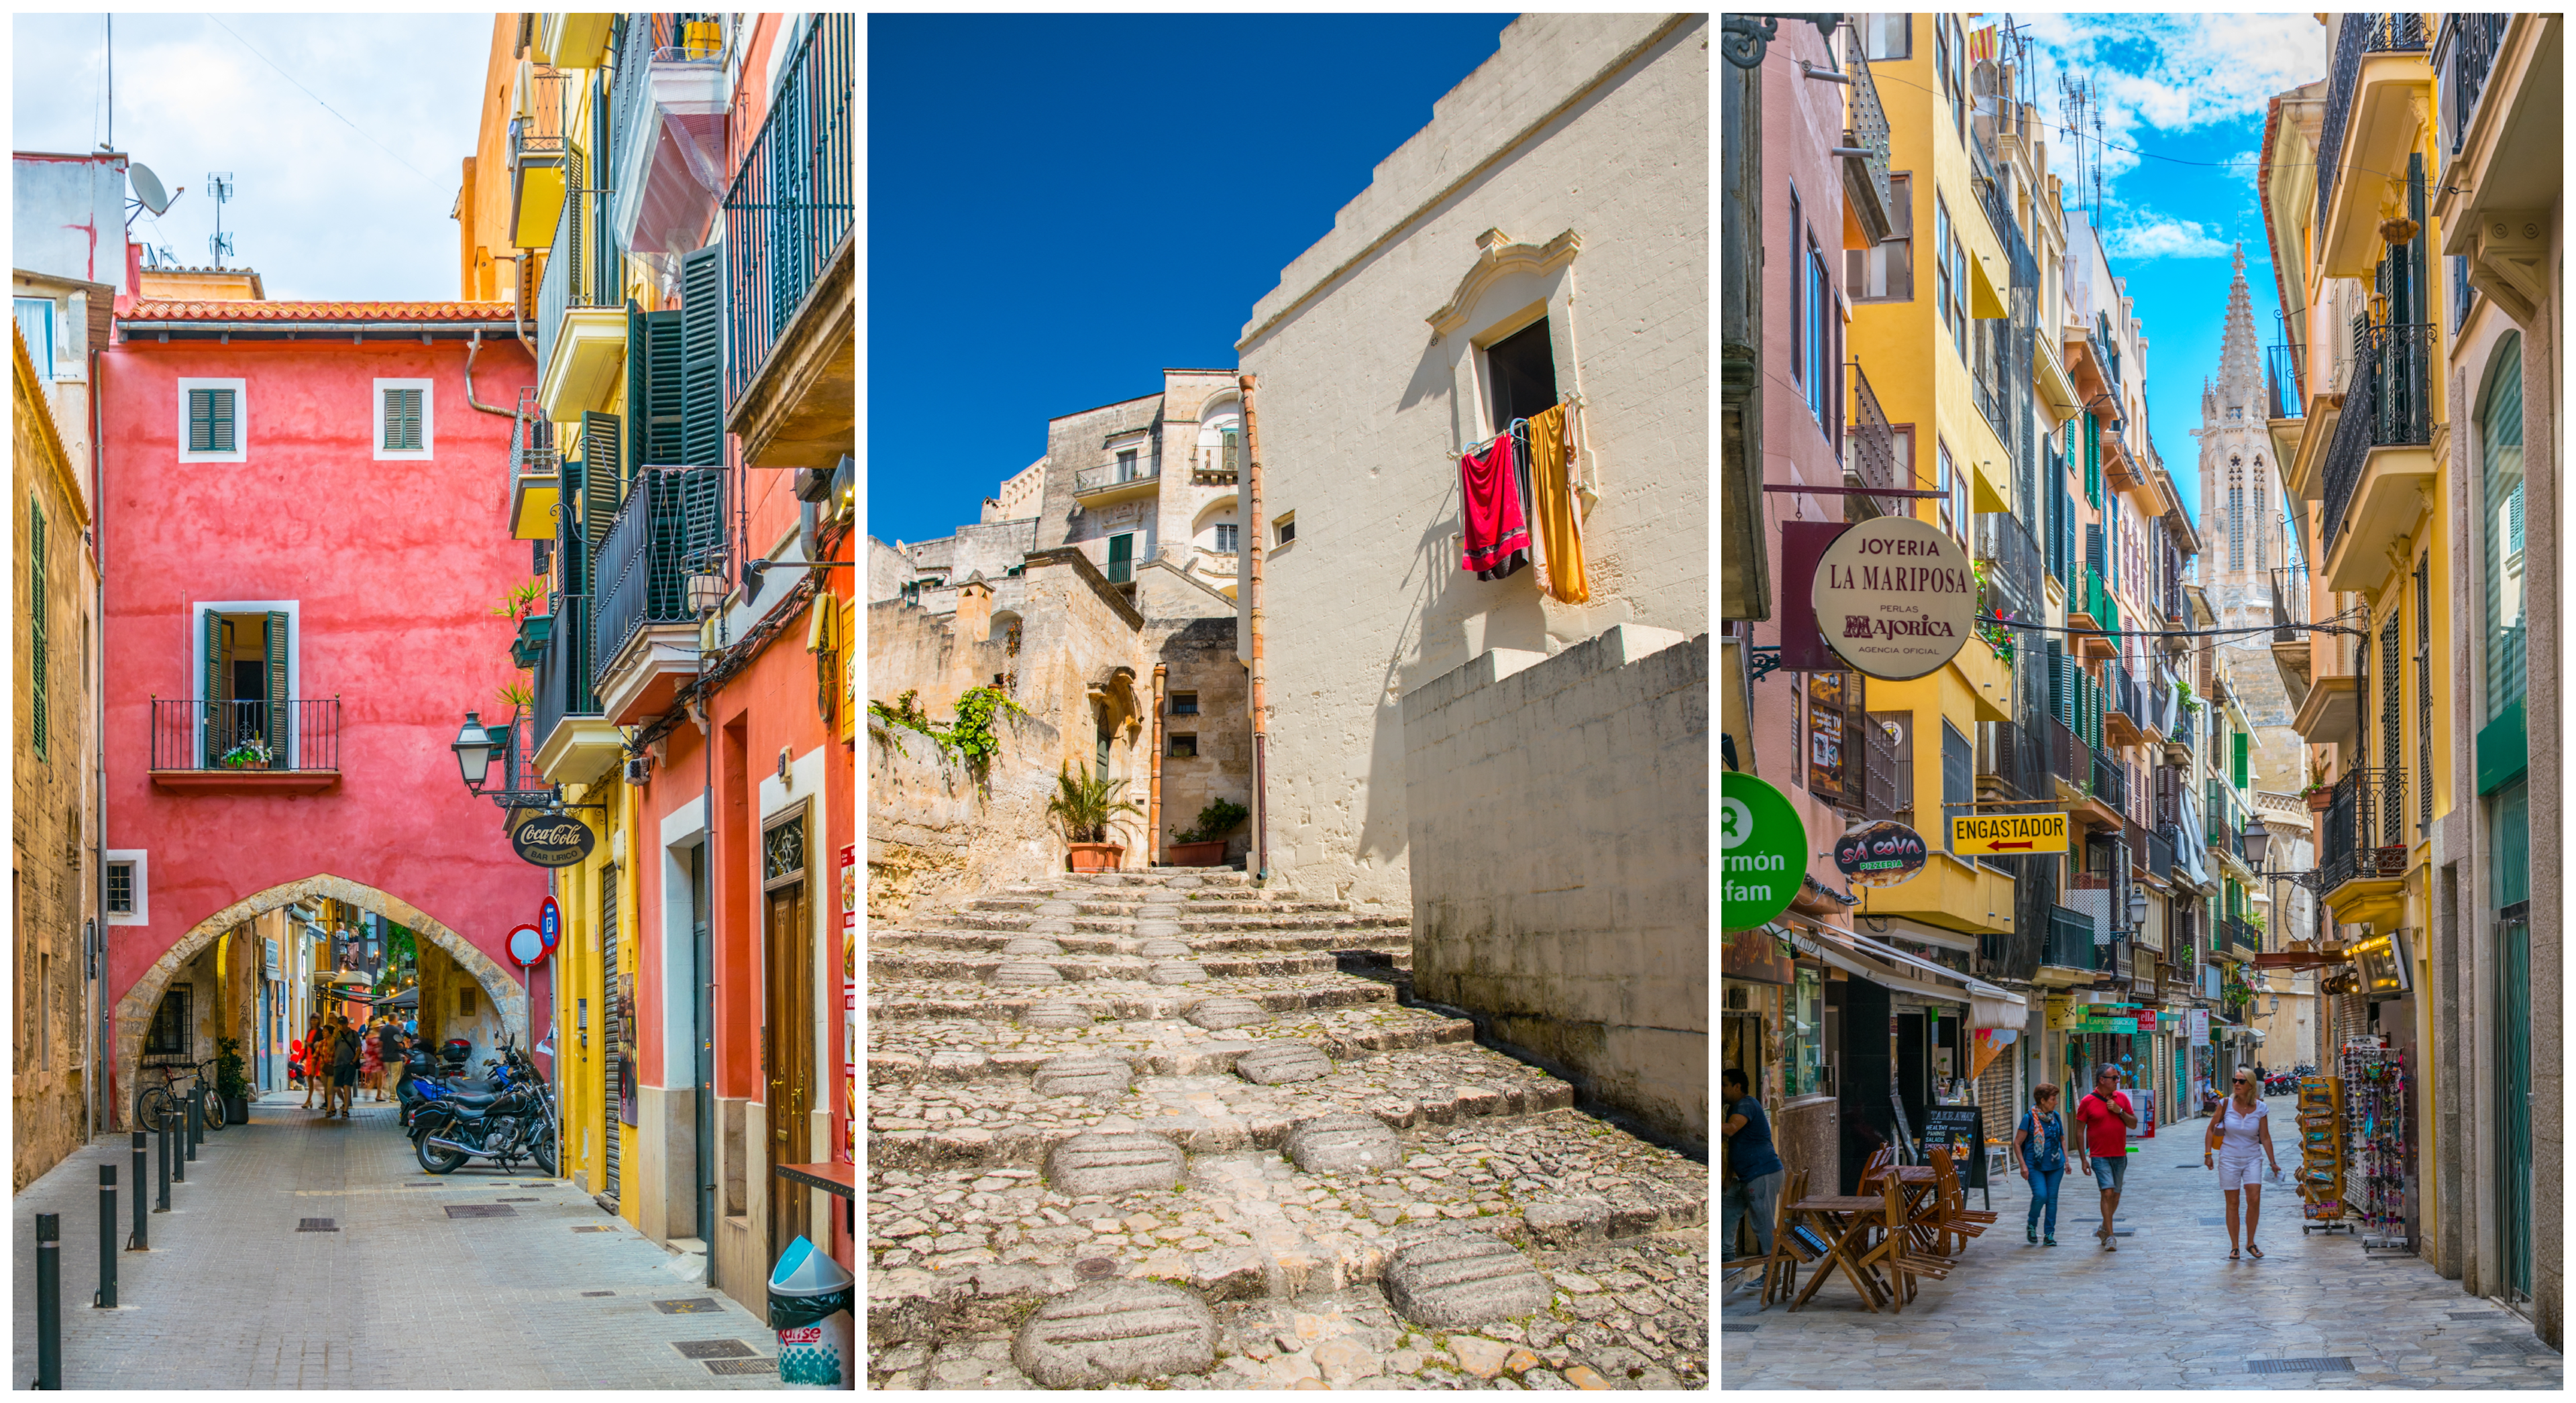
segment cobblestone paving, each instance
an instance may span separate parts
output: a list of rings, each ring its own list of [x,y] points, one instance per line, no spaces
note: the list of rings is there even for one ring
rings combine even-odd
[[[872,1383],[892,1388],[1023,1388],[1073,1380],[1115,1387],[1704,1388],[1708,1381],[1706,1168],[1573,1109],[1571,1086],[1474,1043],[1469,1022],[1403,1002],[1410,941],[1401,921],[1249,888],[1236,871],[1163,871],[1018,886],[967,902],[952,916],[871,934],[869,1281]],[[1487,1318],[1507,1298],[1521,1313],[1447,1329],[1423,1322],[1451,1310]],[[1391,1302],[1388,1273],[1414,1285],[1403,1314]],[[1199,968],[1170,985],[1156,968],[1179,960]]]
[[[1905,1388],[2560,1389],[2563,1359],[2537,1341],[2529,1323],[2494,1303],[2472,1297],[2414,1256],[2367,1254],[2351,1233],[2303,1234],[2292,1193],[2267,1189],[2259,1238],[2266,1258],[2229,1261],[2223,1201],[2199,1160],[2204,1120],[2168,1127],[2133,1154],[2115,1227],[2135,1231],[2106,1254],[2091,1235],[2099,1224],[2099,1194],[2072,1162],[2060,1196],[2059,1247],[2029,1246],[2022,1234],[2030,1194],[2017,1174],[1995,1180],[1992,1205],[2002,1219],[1971,1244],[1947,1282],[1922,1281],[1918,1299],[1896,1315],[1869,1312],[1838,1273],[1800,1311],[1760,1310],[1756,1275],[1736,1273],[1721,1285],[1721,1379],[1726,1388]],[[2350,1368],[2253,1373],[2254,1361],[2339,1360]],[[2288,1097],[2269,1103],[2275,1126],[2293,1121]]]
[[[351,1120],[322,1121],[289,1092],[256,1103],[251,1124],[210,1135],[172,1195],[173,1212],[150,1215],[151,1251],[119,1253],[119,1308],[96,1310],[98,1164],[119,1166],[119,1247],[131,1215],[130,1142],[123,1134],[88,1145],[14,1197],[14,1367],[20,1387],[35,1377],[34,1214],[61,1213],[64,1384],[71,1388],[777,1388],[774,1333],[741,1306],[674,1273],[674,1257],[563,1181],[470,1168],[445,1177],[423,1174],[393,1123],[394,1107],[360,1101]],[[718,1375],[677,1346],[713,1340],[720,1351],[769,1372]],[[447,1206],[499,1203],[508,1217],[451,1219]],[[305,1218],[329,1218],[336,1232],[298,1232]],[[656,1303],[703,1302],[678,1314],[657,1310]]]

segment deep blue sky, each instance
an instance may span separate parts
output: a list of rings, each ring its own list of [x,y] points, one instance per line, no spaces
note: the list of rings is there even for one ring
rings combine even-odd
[[[1373,167],[1429,121],[1432,104],[1492,54],[1510,15],[1087,16],[873,14],[869,19],[868,532],[885,541],[932,539],[976,518],[985,495],[1043,453],[1047,418],[1157,391],[1163,366],[1232,367],[1235,338],[1282,268],[1330,229],[1335,211],[1366,187]]]

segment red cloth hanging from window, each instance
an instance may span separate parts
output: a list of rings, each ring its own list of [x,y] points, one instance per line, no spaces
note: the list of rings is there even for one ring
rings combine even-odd
[[[1481,453],[1462,454],[1460,460],[1464,527],[1462,569],[1476,572],[1480,579],[1500,579],[1528,565],[1530,543],[1512,446],[1511,434],[1497,436]]]

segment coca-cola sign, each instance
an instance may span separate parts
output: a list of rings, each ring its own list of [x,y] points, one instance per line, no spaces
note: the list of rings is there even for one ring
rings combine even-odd
[[[1937,527],[1910,517],[1880,517],[1853,525],[1834,540],[1818,561],[1812,592],[1816,621],[1829,647],[1852,667],[1873,678],[1903,680],[1926,676],[1950,661],[1973,631],[1978,594],[1973,569],[1959,543]]]
[[[1856,886],[1890,886],[1905,882],[1924,867],[1929,851],[1922,837],[1911,828],[1888,819],[1852,828],[1836,843],[1835,858],[1838,870]]]
[[[588,826],[578,818],[561,814],[535,814],[521,820],[511,829],[510,838],[515,851],[524,860],[532,864],[552,868],[571,867],[584,861],[593,851],[595,839]]]

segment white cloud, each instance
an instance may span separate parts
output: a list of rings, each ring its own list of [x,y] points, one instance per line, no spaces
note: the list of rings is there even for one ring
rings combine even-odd
[[[2037,97],[2050,122],[2061,120],[2059,74],[2090,78],[2099,107],[2103,175],[2107,181],[2139,166],[2142,157],[2121,147],[2156,148],[2155,136],[2263,116],[2271,97],[2325,76],[2327,31],[2310,14],[2019,14],[2036,54]]]
[[[226,262],[258,269],[270,298],[452,299],[458,295],[458,225],[449,217],[476,135],[493,15],[225,15],[234,37],[204,15],[143,12],[117,15],[114,136],[118,147],[184,193],[163,217],[138,216],[132,234],[192,265],[207,263],[216,210],[205,194],[207,172],[231,171],[236,191],[222,218],[238,252]],[[18,15],[13,22],[13,146],[19,150],[87,151],[105,139],[101,16]]]
[[[2169,257],[2190,258],[2223,257],[2230,253],[2233,245],[2217,237],[2198,222],[2151,215],[2145,218],[2124,220],[2104,229],[2105,251],[2115,260],[2140,261]]]

